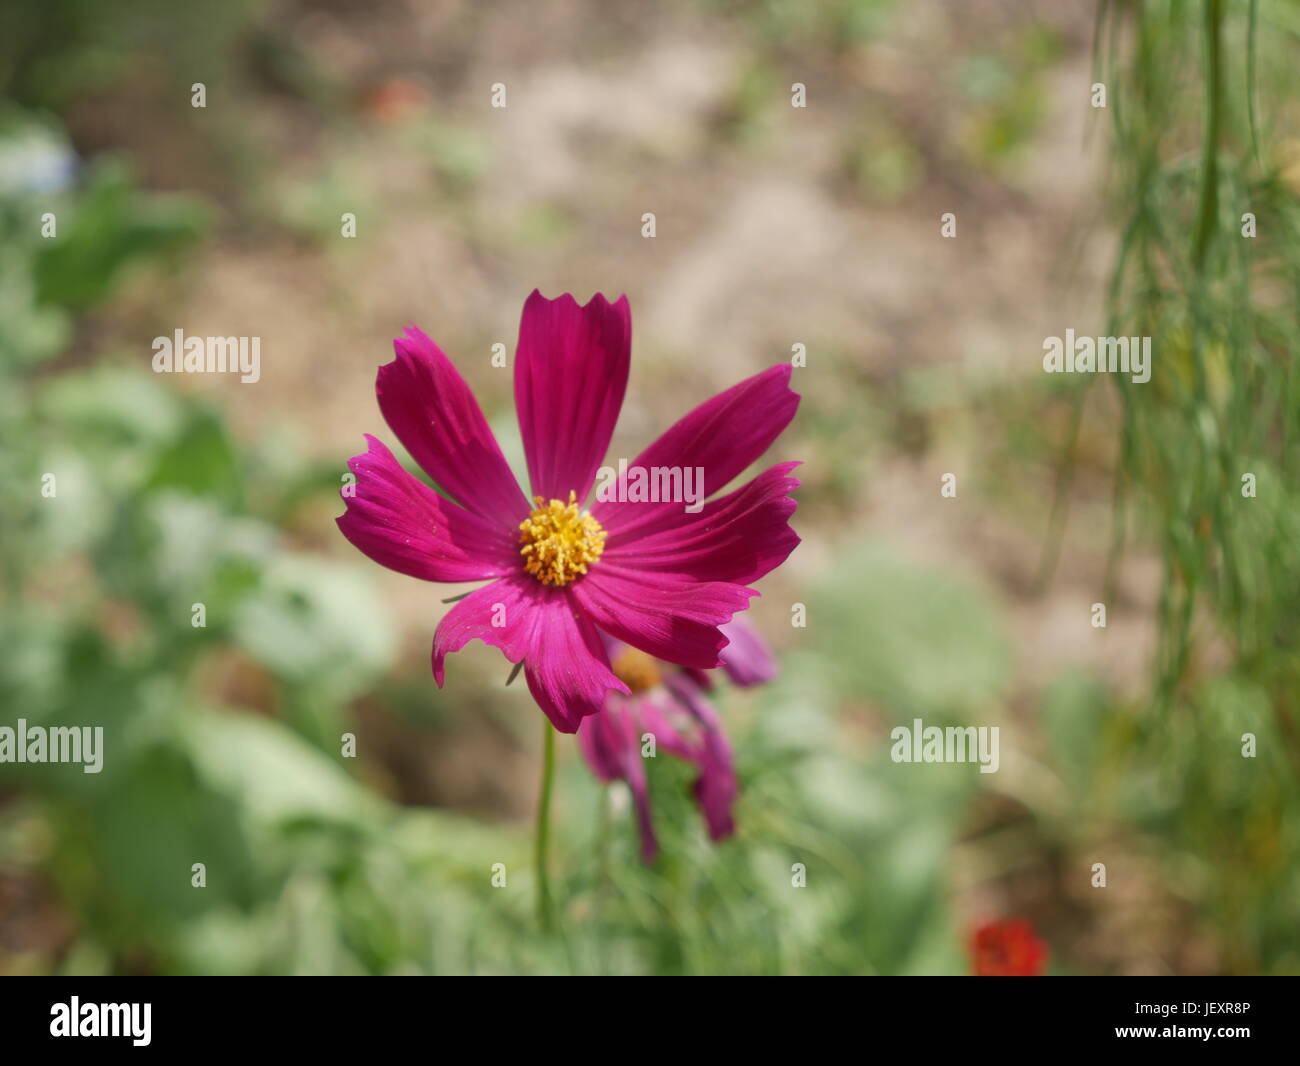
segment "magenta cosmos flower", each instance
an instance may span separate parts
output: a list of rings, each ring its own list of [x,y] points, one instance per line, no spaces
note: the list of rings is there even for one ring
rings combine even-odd
[[[442,687],[445,657],[476,638],[501,649],[510,662],[523,664],[531,694],[559,731],[573,733],[583,717],[601,710],[609,691],[630,692],[611,670],[602,634],[670,663],[701,670],[717,667],[727,639],[720,628],[757,593],[747,586],[781,563],[800,541],[789,525],[797,462],[780,463],[692,514],[679,502],[588,501],[623,401],[630,364],[631,313],[625,296],[612,304],[599,294],[582,307],[569,294],[550,301],[534,290],[523,307],[514,371],[515,399],[531,486],[529,497],[521,490],[466,383],[437,345],[414,327],[395,340],[396,360],[379,368],[376,388],[379,407],[391,430],[441,491],[408,474],[381,441],[367,435],[368,450],[348,462],[357,479],[338,523],[343,534],[368,557],[403,574],[436,582],[491,581],[459,601],[437,626],[432,653],[433,676]],[[762,454],[792,419],[799,397],[789,389],[790,366],[780,364],[737,384],[688,413],[633,460],[628,469],[701,469],[704,500],[716,494]]]
[[[732,808],[738,789],[730,746],[717,713],[705,695],[713,683],[707,672],[670,667],[623,643],[606,640],[614,674],[628,686],[630,694],[609,693],[604,709],[583,721],[578,732],[579,746],[592,773],[602,782],[625,781],[632,793],[644,861],[652,863],[658,852],[645,765],[645,735],[653,736],[656,755],[660,749],[699,768],[693,791],[712,840],[726,839],[734,830]],[[739,616],[721,627],[731,642],[721,651],[721,666],[733,683],[745,687],[764,683],[776,675],[776,665],[759,635]]]

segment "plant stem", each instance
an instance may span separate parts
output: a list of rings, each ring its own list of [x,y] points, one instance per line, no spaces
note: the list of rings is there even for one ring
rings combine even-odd
[[[1218,181],[1217,158],[1219,148],[1222,95],[1221,75],[1222,57],[1221,38],[1222,0],[1203,0],[1206,97],[1199,212],[1193,255],[1193,260],[1199,274],[1204,266],[1208,249],[1216,229],[1218,204]]]
[[[553,906],[549,882],[548,859],[550,809],[553,786],[555,759],[554,729],[549,721],[543,717],[544,734],[543,765],[535,834],[535,863],[537,883],[537,916],[539,924],[543,931],[550,931],[553,923]]]

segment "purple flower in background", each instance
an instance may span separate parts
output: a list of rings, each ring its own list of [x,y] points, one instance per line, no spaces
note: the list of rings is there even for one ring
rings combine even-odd
[[[610,641],[609,652],[616,675],[628,685],[629,694],[610,693],[603,710],[583,721],[578,732],[579,746],[593,774],[602,782],[626,781],[633,796],[644,861],[652,862],[659,846],[654,830],[643,748],[645,734],[653,735],[656,753],[661,750],[696,766],[700,772],[693,790],[712,840],[722,840],[734,831],[732,808],[738,790],[731,749],[717,713],[705,694],[713,682],[706,672],[663,664],[635,648]],[[763,641],[739,616],[721,627],[730,642],[721,652],[721,667],[735,684],[746,687],[763,683],[775,676],[776,665]]]
[[[558,730],[570,733],[605,705],[608,693],[632,694],[612,670],[604,641],[610,638],[655,658],[700,672],[720,665],[728,641],[722,627],[758,593],[746,586],[782,563],[800,540],[790,527],[794,462],[777,464],[725,495],[704,503],[762,455],[793,417],[799,397],[789,389],[790,365],[775,365],[708,400],[681,419],[632,461],[634,469],[698,471],[699,506],[689,511],[680,501],[601,497],[585,510],[621,408],[629,374],[631,326],[626,296],[611,304],[599,293],[581,307],[570,294],[550,301],[534,290],[524,306],[514,367],[515,400],[531,484],[531,506],[512,473],[470,389],[444,353],[417,328],[394,341],[397,358],[379,369],[376,389],[380,408],[391,429],[440,491],[411,476],[380,441],[367,435],[368,451],[349,460],[358,482],[342,492],[348,510],[336,521],[344,535],[368,557],[402,574],[437,582],[491,581],[458,602],[437,627],[431,656],[435,680],[443,685],[445,656],[476,638],[501,649],[510,663],[523,663],[530,692]]]

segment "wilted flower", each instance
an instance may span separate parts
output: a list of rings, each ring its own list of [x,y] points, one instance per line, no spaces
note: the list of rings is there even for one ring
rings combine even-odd
[[[699,768],[693,791],[712,840],[724,839],[734,831],[732,806],[738,790],[731,750],[718,716],[705,693],[713,684],[706,672],[675,667],[657,661],[637,649],[610,640],[609,651],[615,674],[628,685],[631,694],[609,693],[604,709],[583,721],[578,732],[579,745],[591,770],[601,782],[625,781],[632,792],[645,862],[654,860],[657,850],[643,749],[647,743]],[[721,652],[721,667],[738,686],[761,684],[775,676],[776,666],[762,640],[744,620],[736,618],[721,627],[730,642]]]
[[[1025,919],[1018,918],[990,922],[979,926],[972,935],[971,948],[974,973],[979,976],[1040,976],[1048,963],[1048,945],[1036,935],[1032,923]]]
[[[358,482],[342,491],[348,510],[337,521],[344,535],[370,558],[404,574],[437,582],[492,581],[460,601],[441,622],[433,639],[433,673],[441,687],[445,656],[476,638],[501,649],[509,661],[523,664],[531,693],[559,731],[574,733],[583,717],[602,709],[607,692],[631,693],[611,670],[602,635],[679,666],[702,670],[718,666],[727,638],[719,629],[757,593],[746,586],[779,565],[800,541],[789,525],[796,462],[776,465],[691,514],[678,502],[597,501],[588,511],[586,505],[623,401],[630,363],[630,314],[626,296],[611,304],[599,293],[582,307],[569,294],[550,301],[534,290],[524,306],[515,363],[515,400],[532,488],[532,504],[520,489],[470,390],[444,353],[416,328],[395,341],[397,359],[379,369],[377,391],[380,409],[394,433],[443,494],[407,473],[383,444],[367,435],[368,451],[349,460]],[[791,420],[799,399],[789,388],[790,366],[782,364],[750,377],[695,408],[641,453],[632,466],[702,470],[702,499],[719,491],[761,455]]]

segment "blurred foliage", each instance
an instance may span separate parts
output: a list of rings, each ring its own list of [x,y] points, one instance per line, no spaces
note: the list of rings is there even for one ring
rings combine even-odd
[[[32,264],[36,303],[58,305],[71,310],[87,308],[108,298],[124,267],[141,258],[161,258],[198,239],[204,226],[205,212],[191,204],[156,196],[144,201],[135,196],[132,183],[123,166],[110,164],[97,168],[85,183],[78,205],[56,240],[42,242]]]
[[[1121,89],[1113,112],[1121,186],[1130,208],[1112,284],[1112,333],[1158,337],[1158,368],[1149,387],[1119,389],[1125,419],[1122,464],[1117,485],[1116,551],[1122,547],[1133,487],[1152,505],[1148,523],[1164,541],[1168,574],[1163,602],[1162,694],[1167,700],[1189,675],[1197,642],[1194,627],[1198,606],[1209,609],[1237,659],[1249,663],[1296,647],[1300,634],[1300,515],[1295,496],[1300,455],[1300,379],[1294,371],[1300,342],[1294,303],[1300,276],[1300,189],[1283,174],[1292,149],[1263,140],[1253,107],[1257,79],[1272,74],[1296,87],[1290,49],[1296,44],[1294,19],[1264,24],[1212,1],[1202,21],[1174,17],[1185,5],[1145,5],[1138,11],[1134,55],[1109,75]],[[1185,81],[1193,58],[1207,56],[1203,79],[1178,93],[1159,79],[1166,76]],[[1300,660],[1279,661],[1278,693],[1300,681]],[[1261,17],[1286,15],[1287,5],[1264,4]],[[1257,480],[1254,499],[1242,489],[1247,473]],[[1246,236],[1247,214],[1254,216],[1257,235]],[[1200,134],[1199,158],[1190,152]]]
[[[896,7],[896,0],[829,0],[816,4],[803,3],[798,0],[696,0],[702,7],[725,13],[742,15],[745,27],[754,35],[760,47],[777,50],[799,46],[828,47],[837,51],[849,49],[880,34],[886,27]]]
[[[1006,172],[1006,165],[1030,145],[1041,128],[1046,106],[1047,77],[1054,68],[1063,50],[1060,38],[1046,26],[1032,23],[1021,30],[998,51],[974,53],[956,66],[956,80],[970,107],[964,139],[974,163]]]
[[[1127,540],[1154,538],[1164,554],[1154,704],[1139,726],[1147,745],[1163,752],[1163,830],[1198,854],[1218,875],[1208,903],[1235,970],[1295,968],[1300,959],[1295,930],[1300,911],[1300,822],[1298,815],[1300,644],[1300,330],[1295,304],[1300,291],[1300,186],[1290,171],[1296,151],[1283,132],[1293,126],[1297,78],[1294,61],[1300,26],[1293,3],[1191,4],[1169,0],[1124,7],[1104,3],[1099,24],[1099,76],[1109,88],[1122,238],[1111,282],[1109,334],[1154,337],[1152,382],[1136,387],[1114,376],[1123,419],[1121,453],[1116,473],[1112,565],[1117,567]],[[1259,758],[1238,758],[1246,732],[1257,736]]]

